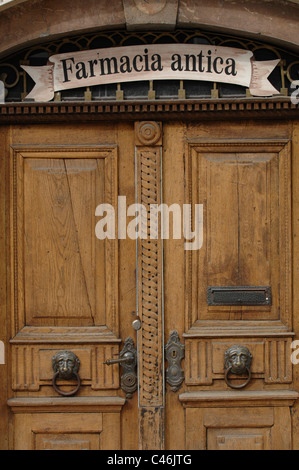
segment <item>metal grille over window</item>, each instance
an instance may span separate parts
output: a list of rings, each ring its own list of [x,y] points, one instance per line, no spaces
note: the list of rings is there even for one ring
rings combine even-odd
[[[39,45],[5,58],[0,63],[0,80],[5,84],[5,102],[22,102],[34,86],[34,82],[20,66],[43,66],[47,65],[49,57],[58,54],[96,49],[127,46],[157,44],[195,44],[207,46],[230,47],[253,52],[256,61],[281,60],[269,77],[271,84],[280,92],[281,96],[289,96],[293,93],[292,82],[299,80],[299,57],[295,53],[249,39],[243,39],[228,35],[190,30],[186,31],[178,30],[174,32],[134,32],[130,33],[123,31],[102,32],[97,34],[74,37]],[[242,98],[251,97],[249,89],[238,85],[211,82],[195,80],[152,80],[92,86],[55,92],[54,101],[87,101],[154,100],[181,100]]]

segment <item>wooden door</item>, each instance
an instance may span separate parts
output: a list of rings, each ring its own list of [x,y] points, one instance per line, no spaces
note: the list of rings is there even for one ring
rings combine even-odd
[[[184,372],[184,384],[178,392],[173,393],[167,385],[166,402],[166,447],[174,449],[290,449],[292,445],[292,414],[290,410],[298,395],[293,381],[291,357],[293,336],[292,302],[292,207],[291,182],[292,174],[291,129],[281,123],[238,122],[232,123],[174,123],[164,127],[163,189],[165,204],[190,203],[194,214],[194,204],[203,204],[203,242],[200,250],[184,251],[184,240],[164,240],[164,291],[165,341],[173,330],[177,330],[185,349],[185,358],[182,364]],[[251,377],[248,385],[249,370],[245,371],[241,377],[230,370],[226,377],[225,354],[232,346],[245,346],[252,356],[250,368]],[[252,295],[249,288],[265,287],[263,301],[256,299],[251,303]],[[245,385],[240,390],[233,387]],[[236,297],[236,287],[240,288]]]
[[[11,314],[9,320],[10,354],[8,364],[8,401],[12,422],[10,446],[16,449],[115,449],[137,447],[137,396],[126,402],[126,394],[121,390],[119,364],[107,365],[106,360],[118,358],[126,338],[134,334],[131,323],[136,311],[135,242],[129,239],[118,241],[117,235],[101,240],[97,238],[95,229],[100,217],[96,216],[97,206],[108,204],[115,209],[115,225],[117,230],[117,203],[119,194],[126,196],[128,203],[133,204],[135,195],[134,142],[133,125],[116,124],[83,125],[24,126],[19,129],[12,127],[6,130],[8,183],[7,192],[9,212],[8,264],[7,311]],[[57,376],[53,386],[53,357],[62,351],[72,352],[79,361],[78,376]],[[80,388],[73,396],[60,395],[77,389],[80,379]]]
[[[111,123],[14,126],[1,129],[1,174],[6,175],[6,186],[2,186],[1,216],[9,229],[0,242],[7,251],[7,263],[1,265],[2,298],[7,314],[2,324],[7,327],[6,349],[7,359],[1,382],[1,447],[9,447],[17,449],[222,449],[290,449],[292,444],[292,420],[291,409],[297,397],[290,358],[293,338],[292,259],[292,130],[288,123],[219,122],[193,123],[143,121],[132,123]],[[53,387],[52,356],[67,349],[79,358],[81,386],[74,396],[61,396]],[[203,240],[195,250],[186,250],[182,217],[180,237],[172,227],[172,209],[188,207],[193,215],[191,230],[194,230],[194,209],[196,204],[203,207]],[[118,358],[128,336],[138,347],[138,388],[129,400],[122,388],[120,364],[105,365],[106,360]],[[103,203],[115,207],[115,238],[100,240],[96,237],[96,208]],[[251,355],[251,361],[244,375],[225,374],[225,353],[232,346],[246,347]],[[148,215],[136,224],[136,242],[127,225],[135,220],[134,205],[137,201]],[[120,196],[126,196],[126,208],[134,207],[125,219],[118,213]],[[164,216],[162,227],[160,214],[150,210],[164,203],[169,210],[169,219]],[[76,387],[78,380],[58,381],[59,388],[66,391]],[[172,337],[180,352],[167,357],[167,346]],[[243,384],[249,379],[245,388],[235,389],[230,386]],[[170,227],[168,236],[163,232],[168,221]],[[236,301],[234,287],[242,299]]]

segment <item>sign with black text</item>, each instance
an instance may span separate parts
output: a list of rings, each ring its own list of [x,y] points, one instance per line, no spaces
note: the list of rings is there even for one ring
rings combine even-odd
[[[89,50],[59,54],[50,57],[47,65],[38,67],[23,65],[22,67],[32,78],[36,84],[26,99],[36,101],[47,102],[54,98],[54,92],[81,87],[88,87],[98,85],[149,80],[193,80],[215,82],[239,85],[249,88],[252,96],[271,96],[280,94],[267,79],[280,60],[256,61],[251,51],[233,48],[208,45],[180,44],[154,44]]]

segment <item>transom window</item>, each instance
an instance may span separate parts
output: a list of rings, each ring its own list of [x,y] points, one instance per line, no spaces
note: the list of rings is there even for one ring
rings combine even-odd
[[[32,47],[4,59],[0,63],[0,78],[4,83],[6,90],[5,102],[22,102],[34,85],[32,79],[21,69],[21,65],[39,66],[46,65],[49,57],[54,54],[102,48],[152,44],[176,44],[174,43],[213,45],[225,47],[232,47],[252,51],[257,61],[273,60],[279,58],[280,62],[268,79],[283,96],[289,96],[293,90],[291,86],[292,82],[299,79],[299,58],[296,54],[286,50],[248,39],[242,39],[234,36],[194,30],[178,30],[174,32],[140,32],[112,31],[61,39],[44,44]],[[189,80],[157,80],[139,82],[97,86],[67,90],[55,94],[54,101],[96,101],[127,100],[140,100],[155,99],[159,100],[237,98],[251,97],[249,90],[238,85],[222,84],[212,82]]]

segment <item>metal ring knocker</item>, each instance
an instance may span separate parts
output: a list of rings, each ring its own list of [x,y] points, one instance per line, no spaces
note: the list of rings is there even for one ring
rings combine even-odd
[[[78,358],[73,352],[67,351],[59,351],[52,359],[52,366],[54,371],[54,375],[52,380],[52,384],[55,391],[59,394],[63,396],[71,396],[75,395],[78,391],[81,385],[81,380],[78,373],[80,365],[80,362]],[[76,379],[77,383],[76,387],[74,389],[67,392],[60,389],[56,383],[58,378],[65,380],[70,380],[74,378]]]
[[[251,379],[251,373],[250,369],[246,367],[246,371],[248,375],[248,377],[246,381],[244,383],[237,385],[232,384],[229,380],[229,375],[232,370],[232,367],[229,367],[225,372],[225,379],[226,383],[230,388],[237,389],[241,389],[246,387],[250,381]]]
[[[251,379],[251,366],[252,356],[249,350],[245,346],[235,345],[229,348],[225,353],[225,376],[224,374],[225,381],[228,386],[233,389],[242,389],[247,386]],[[245,374],[248,376],[245,382],[241,384],[237,385],[232,384],[228,376],[232,373],[239,376]]]

